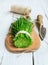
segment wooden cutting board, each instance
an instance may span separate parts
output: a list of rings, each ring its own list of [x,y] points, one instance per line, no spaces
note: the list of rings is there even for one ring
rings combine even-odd
[[[20,52],[27,51],[28,52],[37,50],[40,46],[40,40],[39,36],[34,30],[33,28],[31,35],[31,36],[33,40],[33,44],[26,48],[17,48],[13,46],[13,41],[10,41],[13,39],[13,35],[9,34],[7,36],[5,41],[5,45],[7,49],[8,50],[12,52]]]

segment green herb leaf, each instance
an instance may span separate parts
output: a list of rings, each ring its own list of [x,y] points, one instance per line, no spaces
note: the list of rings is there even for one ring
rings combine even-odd
[[[11,27],[11,31],[14,36],[15,36],[13,40],[14,42],[14,46],[20,48],[25,48],[32,44],[32,40],[27,34],[23,34],[23,33],[18,35],[16,38],[16,33],[17,33],[22,30],[23,30],[29,33],[29,35],[32,31],[32,26],[33,24],[30,19],[25,18],[21,17],[16,20],[16,21],[12,23],[10,29]]]
[[[25,48],[32,44],[32,39],[26,34],[21,33],[21,35],[20,33],[17,37],[15,36],[16,37],[12,40],[14,40],[14,46],[18,48]]]
[[[11,24],[12,34],[14,34],[15,35],[18,31],[23,30],[28,32],[29,34],[32,30],[32,24],[33,24],[30,20],[26,18],[21,17],[19,18],[15,21],[15,22]]]

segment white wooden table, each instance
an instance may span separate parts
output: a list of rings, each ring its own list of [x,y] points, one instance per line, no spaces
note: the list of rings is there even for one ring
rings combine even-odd
[[[1,60],[2,60],[2,63],[0,65],[32,65],[32,53],[25,53],[20,55],[20,54],[14,54],[7,51],[5,47],[5,38],[9,28],[12,21],[12,17],[11,14],[9,13],[10,7],[11,5],[15,4],[15,5],[26,6],[26,7],[30,7],[32,9],[32,11],[30,15],[31,15],[32,20],[34,20],[38,14],[42,14],[44,18],[44,26],[46,27],[47,30],[47,33],[48,33],[48,20],[47,20],[47,16],[48,16],[48,0],[45,1],[45,0],[0,0],[0,62],[1,62]],[[41,42],[41,45],[40,48],[34,53],[34,58],[35,58],[35,65],[48,65],[48,45],[44,41]],[[45,40],[48,40],[48,38],[47,38],[48,37],[48,34],[47,34],[47,37],[45,38]],[[3,59],[2,59],[2,56],[3,56]],[[45,13],[47,14],[45,15]],[[46,15],[47,15],[47,16]]]

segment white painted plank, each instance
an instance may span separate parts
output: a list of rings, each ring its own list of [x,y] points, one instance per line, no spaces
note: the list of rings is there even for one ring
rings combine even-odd
[[[34,20],[38,14],[42,14],[44,18],[44,25],[46,28],[48,28],[48,23],[44,13],[41,7],[41,4],[40,1],[38,0],[35,1],[35,0],[31,0],[29,1],[29,0],[25,0],[23,1],[23,0],[6,0],[3,2],[0,1],[1,4],[0,4],[1,6],[0,7],[2,8],[0,9],[1,12],[0,12],[0,16],[1,18],[0,18],[0,28],[2,29],[0,30],[0,40],[1,42],[0,42],[0,49],[1,51],[0,51],[0,61],[1,61],[1,58],[3,54],[3,52],[5,52],[3,60],[2,65],[13,65],[14,64],[15,65],[16,64],[16,65],[32,65],[32,60],[31,59],[32,59],[32,54],[31,53],[28,53],[28,54],[25,53],[25,54],[22,55],[20,57],[17,58],[18,55],[15,54],[13,54],[7,51],[6,48],[4,47],[4,40],[5,40],[5,36],[7,33],[8,32],[8,28],[9,28],[11,22],[12,22],[12,20],[10,14],[7,14],[8,11],[9,11],[9,9],[12,4],[23,5],[23,6],[27,6],[32,8],[31,18],[32,18],[32,20]],[[47,65],[48,64],[48,47],[45,42],[44,42],[41,43],[41,46],[39,50],[35,52],[35,65]],[[45,2],[44,1],[42,1],[43,5],[44,8],[47,8],[47,6],[45,6]],[[48,5],[46,4],[46,5]],[[47,39],[47,37],[46,38]],[[47,1],[48,2],[48,1]],[[46,22],[47,22],[47,23]],[[5,51],[4,51],[5,50]]]

